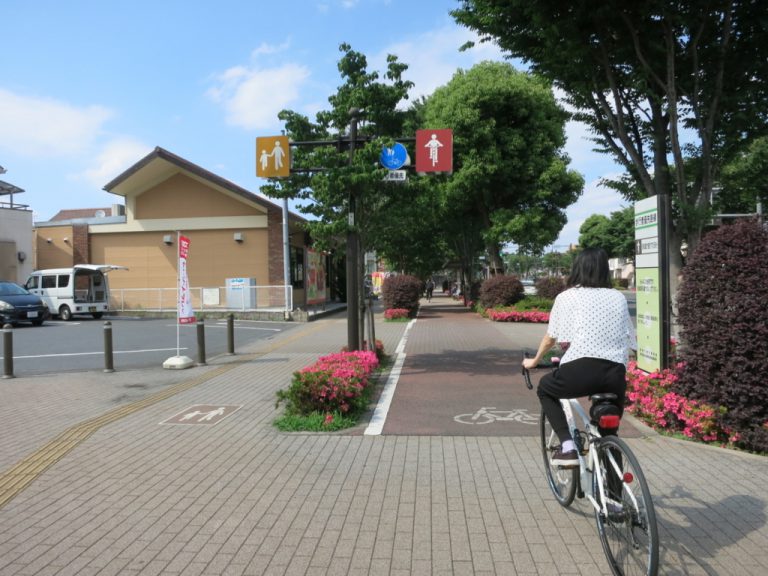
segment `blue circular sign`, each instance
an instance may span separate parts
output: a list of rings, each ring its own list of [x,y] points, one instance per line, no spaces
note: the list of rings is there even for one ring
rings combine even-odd
[[[395,143],[392,148],[383,148],[380,157],[381,164],[386,168],[390,170],[396,170],[401,168],[405,164],[408,155],[405,147],[399,143]]]

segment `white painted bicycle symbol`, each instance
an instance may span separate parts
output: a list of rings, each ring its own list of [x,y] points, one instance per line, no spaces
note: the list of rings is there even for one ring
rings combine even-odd
[[[489,424],[495,422],[517,422],[525,424],[536,425],[539,421],[539,416],[529,414],[527,409],[498,410],[494,407],[483,407],[473,414],[461,414],[454,417],[454,421],[464,424]]]

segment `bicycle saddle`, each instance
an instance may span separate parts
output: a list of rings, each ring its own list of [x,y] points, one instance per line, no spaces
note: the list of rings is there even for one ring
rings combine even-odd
[[[596,393],[598,394],[593,394],[589,396],[590,402],[596,403],[613,402],[617,400],[617,395],[612,393]]]

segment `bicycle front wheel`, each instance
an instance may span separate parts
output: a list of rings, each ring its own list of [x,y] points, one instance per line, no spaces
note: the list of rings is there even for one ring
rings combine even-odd
[[[555,466],[551,463],[552,456],[560,447],[560,442],[544,412],[542,410],[540,422],[541,445],[546,476],[550,487],[558,503],[564,507],[568,507],[573,502],[576,492],[579,473],[579,468],[562,468]]]
[[[599,463],[593,475],[593,496],[598,503],[602,504],[604,494],[607,511],[595,510],[596,520],[601,542],[613,574],[622,576],[639,575],[655,576],[658,570],[659,540],[655,512],[649,488],[636,457],[624,441],[614,436],[607,436],[594,443]]]

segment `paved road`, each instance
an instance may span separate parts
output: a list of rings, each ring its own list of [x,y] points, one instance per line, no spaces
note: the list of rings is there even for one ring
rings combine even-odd
[[[21,325],[13,331],[14,373],[17,377],[75,371],[100,370],[104,368],[104,328],[106,320],[111,323],[113,346],[113,363],[116,370],[162,366],[165,360],[177,354],[177,327],[173,319],[156,319],[116,317],[98,319],[80,318],[67,322],[52,320],[39,327]],[[250,345],[258,340],[269,339],[295,328],[298,323],[235,320],[235,349]],[[226,320],[209,319],[205,324],[206,360],[227,352],[227,329]],[[196,361],[198,352],[196,324],[179,326],[179,353]]]
[[[301,575],[598,575],[609,574],[588,504],[578,499],[568,511],[557,505],[545,482],[537,438],[512,434],[489,436],[363,434],[368,425],[333,434],[278,433],[270,423],[279,413],[274,404],[276,390],[287,387],[292,373],[346,343],[346,318],[325,318],[267,340],[259,340],[238,355],[185,371],[133,370],[90,378],[78,373],[12,379],[0,382],[0,576]],[[660,522],[661,574],[668,576],[762,576],[768,572],[768,459],[663,437],[645,429],[641,437],[628,439],[648,477]],[[490,364],[503,358],[483,355],[489,337],[497,350],[520,351],[537,343],[543,326],[492,323],[466,313],[460,305],[436,298],[430,306],[445,307],[428,321],[417,320],[403,346],[403,371],[418,366],[420,354],[441,355],[481,395]],[[240,406],[216,425],[162,424],[174,415],[191,413],[197,405]],[[379,314],[376,333],[391,354],[398,349],[408,326],[383,322]],[[397,418],[398,394],[408,390],[397,386],[390,417]]]

